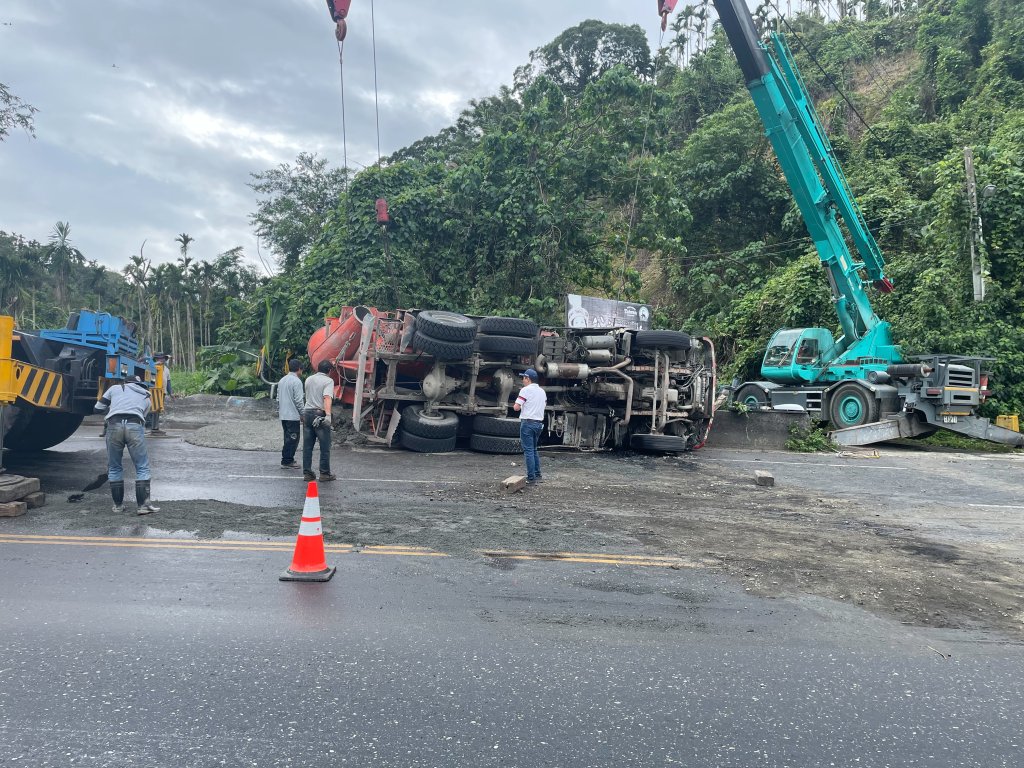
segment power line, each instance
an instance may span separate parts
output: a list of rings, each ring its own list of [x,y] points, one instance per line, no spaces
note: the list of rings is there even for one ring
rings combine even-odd
[[[758,251],[756,256],[774,256],[778,257],[798,254],[804,252],[802,249],[785,247],[799,244],[810,245],[814,240],[807,236],[764,246]],[[717,251],[691,256],[687,255],[680,258],[681,262],[696,262],[712,258],[729,258],[746,250],[756,243],[752,243],[742,248],[729,251]],[[883,216],[871,221],[882,223],[891,227],[912,222],[917,219],[916,214],[906,218],[888,222]],[[923,203],[918,206],[919,210],[931,204],[930,203]],[[731,259],[740,263],[745,263],[739,260]]]
[[[789,31],[789,35],[802,47],[816,67],[818,68],[832,87],[847,104],[864,126],[869,133],[872,131],[871,127],[828,72],[824,68],[817,59],[814,54],[803,41],[796,31],[789,23],[774,0],[766,0],[766,2],[776,10],[779,18]]]
[[[620,279],[620,284],[616,296],[616,300],[620,299],[625,286],[627,265],[629,260],[629,248],[633,226],[634,227],[639,186],[653,111],[654,94],[657,88],[658,71],[654,70],[653,74],[640,155],[637,164],[637,171],[630,208],[630,213],[627,230],[627,235],[624,247],[623,262]],[[658,51],[661,51],[665,33],[663,28],[659,36]]]

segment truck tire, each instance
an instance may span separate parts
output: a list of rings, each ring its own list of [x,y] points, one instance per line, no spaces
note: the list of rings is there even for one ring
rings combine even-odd
[[[518,438],[520,431],[520,419],[510,417],[496,417],[481,414],[474,417],[473,422],[473,430],[474,434]]]
[[[533,338],[528,338],[512,336],[492,335],[486,335],[480,334],[478,338],[479,351],[516,356],[535,355],[537,351],[537,341]]]
[[[682,351],[689,350],[691,346],[691,340],[689,335],[683,332],[667,330],[651,330],[649,331],[637,331],[633,342],[634,346],[641,348],[659,348],[667,350],[678,350]]]
[[[449,452],[454,450],[456,445],[456,436],[444,438],[428,438],[413,434],[402,429],[399,434],[399,443],[405,448],[412,451],[426,453],[434,453]]]
[[[461,342],[471,341],[477,333],[477,327],[475,321],[464,315],[446,311],[424,310],[416,315],[415,327],[417,331],[440,341]]]
[[[733,402],[742,404],[751,409],[755,409],[769,405],[769,400],[765,390],[755,384],[745,384],[735,391],[732,398]]]
[[[877,422],[879,407],[874,395],[861,385],[852,382],[848,382],[839,385],[830,395],[828,413],[830,422],[834,428],[839,429]]]
[[[479,330],[481,334],[509,336],[528,338],[535,338],[539,331],[538,325],[532,320],[518,318],[500,317],[485,317],[479,321]]]
[[[522,452],[522,445],[518,437],[507,437],[479,434],[473,434],[470,439],[470,446],[472,450],[479,452],[494,454],[517,454]]]
[[[55,446],[70,437],[81,425],[84,415],[71,413],[51,412],[41,410],[34,413],[22,429],[7,436],[5,446],[14,451],[39,451]]]
[[[442,340],[425,334],[418,330],[413,337],[412,346],[415,351],[422,352],[433,356],[441,360],[466,360],[472,356],[474,345],[472,341],[461,341],[457,342]]]
[[[422,437],[436,439],[444,439],[455,436],[458,430],[459,420],[457,413],[449,411],[439,411],[432,415],[424,414],[424,405],[415,404],[403,409],[400,424],[403,431]]]
[[[688,444],[686,438],[673,435],[649,434],[633,434],[630,439],[630,445],[634,450],[650,452],[673,453],[684,452],[688,450]]]

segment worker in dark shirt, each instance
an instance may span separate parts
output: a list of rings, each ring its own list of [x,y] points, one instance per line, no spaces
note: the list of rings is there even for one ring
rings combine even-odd
[[[146,515],[160,510],[152,504],[150,497],[151,472],[145,438],[145,421],[151,407],[150,392],[139,376],[135,376],[124,382],[112,385],[96,403],[95,410],[105,414],[105,435],[108,459],[108,475],[115,514],[123,512],[124,480],[122,463],[124,450],[127,448],[135,468],[136,481],[135,486],[138,515]]]

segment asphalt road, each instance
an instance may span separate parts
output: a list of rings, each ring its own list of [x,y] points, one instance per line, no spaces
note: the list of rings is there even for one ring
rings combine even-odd
[[[20,518],[0,520],[0,764],[40,766],[354,765],[359,766],[878,766],[981,767],[1022,765],[1024,640],[956,618],[979,607],[993,611],[983,594],[955,607],[945,630],[922,626],[922,612],[880,609],[887,593],[904,588],[892,608],[937,584],[926,605],[954,604],[956,562],[978,583],[1000,578],[1003,610],[1020,610],[1018,573],[1024,554],[1022,456],[931,453],[901,448],[839,456],[709,449],[677,458],[546,454],[548,484],[508,498],[495,490],[519,458],[463,453],[430,456],[369,448],[339,449],[334,462],[342,481],[320,485],[333,581],[318,586],[277,581],[289,560],[305,487],[298,472],[280,469],[275,453],[204,448],[188,444],[180,430],[150,442],[160,514],[145,518],[111,515],[105,488],[70,501],[105,465],[98,428],[90,425],[52,452],[5,457],[10,471],[40,477],[51,504]],[[748,482],[755,468],[770,470],[778,485],[768,493]],[[837,565],[828,589],[814,587],[833,558]],[[894,570],[935,562],[901,582]],[[792,545],[806,534],[814,561]],[[767,571],[757,552],[781,559]],[[784,542],[775,523],[796,525]],[[809,538],[816,525],[828,525],[820,540]],[[953,549],[925,552],[943,541]]]
[[[749,596],[730,579],[694,569],[582,563],[458,559],[413,553],[328,553],[339,572],[329,584],[278,583],[291,551],[288,545],[131,539],[34,538],[0,542],[0,764],[37,766],[514,766],[886,766],[971,767],[1019,766],[1024,752],[1021,684],[1024,646],[969,633],[914,629],[867,615],[856,608],[814,598],[764,600]]]

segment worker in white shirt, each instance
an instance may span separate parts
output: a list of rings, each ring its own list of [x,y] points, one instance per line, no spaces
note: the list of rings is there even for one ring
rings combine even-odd
[[[522,375],[523,386],[513,407],[520,415],[520,435],[527,471],[527,484],[535,484],[543,482],[538,451],[539,440],[543,429],[546,400],[546,392],[537,384],[538,374],[534,368],[527,368]]]

